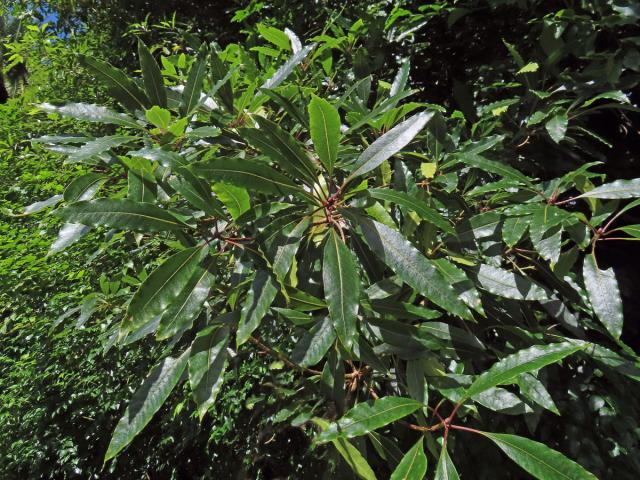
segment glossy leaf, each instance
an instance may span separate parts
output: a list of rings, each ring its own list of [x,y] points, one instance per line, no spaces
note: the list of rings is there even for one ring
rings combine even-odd
[[[125,73],[106,62],[84,55],[80,55],[80,60],[82,64],[92,71],[96,77],[106,85],[110,94],[115,98],[126,108],[131,111],[140,110],[144,110],[152,106],[150,100],[138,85],[130,78]]]
[[[331,320],[341,342],[347,349],[351,349],[357,333],[356,325],[360,288],[360,281],[354,257],[350,250],[339,237],[333,228],[327,237],[324,249],[322,274],[326,300]]]
[[[596,315],[614,338],[619,338],[622,332],[623,322],[623,307],[621,295],[613,268],[605,270],[600,270],[596,262],[594,255],[590,254],[585,256],[583,266],[583,276],[585,284],[591,304]]]
[[[554,142],[558,143],[564,139],[567,130],[568,120],[567,114],[563,113],[555,115],[550,119],[546,122],[545,127],[550,136]]]
[[[348,180],[364,174],[376,168],[386,160],[394,155],[411,142],[420,131],[425,127],[429,120],[433,117],[434,113],[429,111],[425,111],[411,117],[397,125],[372,143],[360,156],[354,164],[352,173],[349,175]]]
[[[441,451],[440,457],[439,457],[437,469],[435,475],[434,480],[459,480],[460,478],[456,469],[447,451],[446,446],[444,446]]]
[[[251,285],[242,309],[236,337],[237,346],[241,345],[247,341],[253,332],[258,326],[268,311],[278,291],[275,280],[269,273],[263,270],[259,270],[256,274],[254,279]]]
[[[199,102],[203,87],[203,83],[207,72],[207,53],[206,44],[203,44],[201,47],[195,60],[191,67],[184,90],[183,90],[179,109],[181,117],[187,116],[195,109]]]
[[[347,440],[343,438],[337,438],[331,442],[347,464],[358,477],[363,480],[376,480],[376,475],[366,460],[355,446],[354,446]]]
[[[341,137],[340,126],[340,116],[337,109],[327,101],[313,95],[308,107],[309,115],[310,134],[315,149],[321,162],[330,176],[333,174],[333,167],[336,162],[338,153],[338,149]]]
[[[368,189],[368,194],[375,198],[395,203],[411,211],[415,212],[423,219],[431,223],[441,229],[445,232],[454,235],[455,230],[449,221],[442,216],[434,209],[426,205],[426,202],[419,200],[413,195],[408,194],[404,192],[389,189],[377,188]]]
[[[300,50],[292,55],[270,78],[261,85],[260,89],[273,89],[279,85],[292,73],[296,66],[302,62],[315,46],[315,44],[305,46]]]
[[[202,267],[198,266],[189,280],[178,296],[173,299],[162,315],[156,336],[158,340],[166,339],[185,331],[191,326],[202,310],[203,306],[209,295],[210,290],[215,280],[214,272],[209,264]]]
[[[491,440],[510,458],[535,478],[542,480],[556,480],[560,479],[571,480],[597,480],[595,476],[576,463],[554,450],[541,443],[529,439],[514,435],[482,432],[483,435]]]
[[[188,366],[190,387],[197,405],[197,414],[201,420],[215,402],[218,393],[222,385],[224,372],[227,365],[227,346],[229,342],[229,329],[225,326],[210,326],[199,332],[192,343]]]
[[[305,217],[299,221],[293,224],[282,232],[282,242],[278,242],[272,261],[272,268],[274,273],[279,281],[284,282],[286,276],[290,269],[304,234],[309,226],[310,222],[308,217]]]
[[[189,283],[195,272],[199,270],[200,263],[207,253],[207,248],[203,246],[197,246],[179,252],[170,257],[150,274],[140,286],[132,298],[123,321],[121,328],[124,333],[129,333],[142,327],[155,317],[162,314],[176,299]]]
[[[513,383],[519,375],[537,370],[547,365],[558,362],[567,356],[585,348],[590,344],[575,340],[540,346],[535,345],[526,349],[521,350],[502,359],[478,377],[466,391],[465,398],[473,397],[495,386]]]
[[[363,237],[369,248],[405,282],[434,303],[454,314],[467,319],[471,314],[447,280],[441,275],[431,261],[425,257],[408,241],[398,232],[378,222],[367,218],[353,216],[361,229]]]
[[[291,355],[292,360],[301,366],[306,367],[312,366],[318,364],[324,357],[335,341],[336,335],[332,322],[328,317],[318,322],[297,342]]]
[[[138,40],[138,52],[144,84],[147,95],[153,104],[161,107],[166,108],[167,104],[167,97],[161,71],[155,59],[145,44],[140,40]]]
[[[70,222],[79,223],[90,226],[104,226],[123,229],[153,232],[179,230],[187,226],[171,214],[153,204],[136,202],[129,200],[103,199],[76,202],[56,212],[59,217]]]
[[[65,190],[63,195],[65,202],[70,203],[80,201],[89,200],[93,198],[102,185],[110,178],[102,174],[94,173],[88,173],[77,178],[69,184]]]
[[[529,279],[518,274],[499,268],[484,264],[479,267],[477,275],[480,287],[495,295],[516,300],[526,300],[530,301],[537,300],[545,300],[548,296],[544,289]]]
[[[151,420],[154,415],[160,408],[171,392],[180,380],[188,362],[190,350],[186,350],[179,358],[166,357],[158,365],[153,368],[141,386],[134,394],[123,416],[118,423],[114,432],[105,456],[105,462],[114,457],[129,444],[134,438]]]
[[[47,103],[43,103],[36,106],[40,109],[48,113],[54,113],[66,117],[74,118],[78,120],[106,124],[111,124],[141,129],[142,127],[136,120],[128,115],[111,110],[106,107],[93,104],[77,103],[69,103],[58,106]]]
[[[90,141],[85,144],[76,151],[69,155],[67,159],[67,163],[78,163],[108,151],[113,148],[126,144],[137,138],[124,135],[115,135],[102,137]]]
[[[423,446],[423,440],[421,437],[416,444],[408,451],[392,474],[389,480],[423,480],[427,470],[427,459],[424,453]]]
[[[422,404],[411,399],[399,397],[385,397],[379,399],[358,404],[350,410],[336,422],[331,423],[329,427],[318,435],[315,440],[319,443],[322,443],[334,440],[340,437],[349,438],[360,436],[394,422],[414,412],[418,409],[422,407]]]
[[[619,180],[599,186],[582,194],[578,198],[589,198],[612,199],[623,199],[640,197],[640,179],[634,179],[630,180]]]

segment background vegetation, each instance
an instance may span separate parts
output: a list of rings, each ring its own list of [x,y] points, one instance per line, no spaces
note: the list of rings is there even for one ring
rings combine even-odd
[[[474,313],[478,324],[460,322],[445,305],[437,322],[459,329],[428,341],[436,355],[423,357],[420,387],[404,385],[413,357],[382,338],[376,352],[393,375],[372,381],[379,393],[417,398],[432,406],[510,353],[535,345],[552,345],[559,339],[587,342],[607,350],[585,351],[540,371],[534,387],[510,386],[464,412],[466,425],[494,432],[513,433],[545,443],[601,478],[637,478],[640,473],[638,412],[640,324],[636,285],[640,280],[637,241],[598,241],[598,269],[614,268],[621,299],[603,315],[583,279],[583,259],[591,251],[590,234],[575,233],[582,219],[596,228],[623,209],[614,226],[631,226],[619,236],[638,239],[638,213],[623,196],[569,202],[558,247],[538,244],[557,233],[558,223],[510,239],[515,217],[533,224],[535,216],[508,210],[532,202],[523,192],[522,174],[546,195],[568,199],[604,183],[639,177],[640,9],[632,0],[567,1],[503,0],[422,2],[170,1],[48,1],[1,3],[2,73],[0,116],[0,310],[0,477],[5,478],[344,478],[369,476],[365,467],[345,458],[332,444],[311,444],[319,428],[307,420],[313,415],[331,420],[341,412],[335,397],[287,366],[270,348],[289,354],[305,330],[274,314],[258,332],[269,348],[248,342],[231,356],[218,397],[201,421],[188,384],[180,384],[133,442],[110,462],[103,463],[112,434],[132,396],[155,364],[189,344],[194,335],[161,342],[148,336],[114,345],[113,329],[125,315],[128,300],[150,273],[180,247],[176,239],[96,228],[60,252],[50,251],[64,222],[47,207],[23,217],[25,206],[62,194],[71,181],[88,172],[109,173],[100,197],[116,197],[127,188],[126,172],[90,162],[64,162],[77,144],[32,141],[45,135],[105,136],[120,132],[114,126],[80,121],[38,109],[35,105],[77,102],[104,105],[122,112],[107,84],[98,82],[81,55],[106,61],[139,78],[138,40],[144,41],[159,62],[167,85],[185,84],[202,42],[221,54],[225,67],[243,65],[228,80],[236,106],[250,86],[267,79],[294,53],[287,28],[305,43],[317,42],[314,52],[277,91],[292,103],[271,99],[245,108],[273,119],[303,142],[309,138],[306,112],[312,93],[340,106],[343,123],[352,129],[341,146],[341,155],[352,160],[378,136],[419,110],[437,111],[411,155],[402,154],[375,173],[369,186],[387,186],[417,196],[416,184],[427,182],[438,193],[432,205],[448,218],[463,217],[470,223],[472,245],[447,241],[439,228],[381,197],[377,208],[364,197],[353,208],[363,208],[372,219],[399,229],[430,258],[459,258],[458,266],[472,271],[469,261],[524,272],[547,289],[548,298],[529,301],[479,286],[488,320]],[[462,478],[524,478],[525,472],[485,440],[451,434],[448,450]],[[359,437],[352,445],[383,479],[395,468],[389,452],[406,454],[420,437],[396,422],[375,447],[375,436]],[[299,267],[317,278],[322,249],[316,246],[298,255]],[[429,479],[434,477],[439,454],[438,435],[424,435]],[[229,116],[200,113],[192,127],[228,126]],[[365,287],[382,278],[386,267],[378,262],[361,273]],[[392,298],[423,306],[425,300],[406,286]],[[500,231],[487,230],[482,213],[500,211]],[[358,383],[345,402],[367,401],[369,387]],[[208,139],[203,135],[175,148],[176,138],[166,142],[182,153]],[[333,348],[336,357],[348,365],[369,363]],[[392,89],[403,95],[390,109],[380,108]],[[564,312],[545,304],[553,294],[565,303]],[[372,317],[391,322],[400,318],[378,310]],[[464,154],[482,155],[490,163],[474,164]],[[223,88],[214,99],[224,105]],[[254,207],[260,196],[249,189]],[[425,428],[429,415],[415,421]],[[614,320],[622,308],[625,322]],[[506,254],[492,251],[498,243]],[[237,295],[246,295],[242,281]]]

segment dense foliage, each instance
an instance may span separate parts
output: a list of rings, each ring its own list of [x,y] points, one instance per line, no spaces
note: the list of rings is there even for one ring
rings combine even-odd
[[[167,9],[142,20],[133,6],[103,30],[68,32],[130,2],[45,3],[58,12],[57,30],[38,25],[11,45],[33,69],[36,87],[2,108],[3,222],[3,326],[0,468],[9,477],[79,477],[240,478],[542,478],[638,478],[638,331],[633,296],[638,274],[628,260],[639,237],[640,172],[632,158],[638,135],[639,11],[633,2],[355,2],[341,9],[327,1],[314,6],[276,0],[225,5],[229,20],[210,29],[195,9],[206,11],[217,3],[184,4],[181,19],[162,18]],[[136,55],[121,59],[116,53],[135,45]]]

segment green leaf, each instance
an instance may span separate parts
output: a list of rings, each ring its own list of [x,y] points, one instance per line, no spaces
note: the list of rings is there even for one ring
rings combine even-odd
[[[107,124],[112,124],[140,129],[144,128],[136,120],[128,115],[110,110],[106,107],[93,104],[75,103],[69,103],[64,105],[58,106],[47,103],[37,104],[37,108],[48,113],[54,113],[64,117],[68,117],[83,121]]]
[[[236,220],[244,213],[250,209],[250,198],[246,189],[232,185],[223,183],[214,183],[212,188],[217,197],[224,205],[227,209],[230,215]]]
[[[167,97],[162,76],[161,69],[150,51],[142,41],[138,39],[138,51],[140,64],[145,88],[147,95],[153,104],[165,108],[167,107]]]
[[[194,163],[190,167],[193,173],[206,179],[224,182],[253,191],[271,194],[282,195],[294,194],[308,199],[311,196],[289,178],[269,166],[244,159],[232,158],[217,158],[210,160]]]
[[[336,337],[336,333],[333,327],[332,321],[327,317],[321,321],[316,323],[296,344],[291,356],[291,360],[303,367],[308,367],[319,363],[333,344]]]
[[[564,139],[566,133],[568,122],[568,118],[565,112],[561,114],[557,114],[555,115],[545,123],[545,127],[554,142],[558,143]]]
[[[510,458],[535,478],[542,480],[557,480],[561,479],[572,480],[598,480],[595,476],[576,463],[570,460],[560,453],[542,444],[529,439],[514,435],[482,432],[482,434],[494,442]]]
[[[274,27],[268,26],[262,24],[258,24],[257,29],[261,36],[266,40],[271,43],[275,45],[281,50],[291,50],[289,38],[284,32]]]
[[[621,227],[615,229],[621,231],[635,238],[640,238],[640,225],[629,225]]]
[[[179,252],[170,257],[151,273],[140,286],[132,298],[122,323],[121,329],[123,333],[129,333],[140,328],[165,311],[181,293],[199,268],[199,264],[207,253],[208,249],[204,246],[197,246]]]
[[[92,226],[105,226],[113,228],[153,232],[180,230],[188,226],[166,211],[153,204],[121,199],[97,199],[90,201],[82,201],[74,203],[56,212],[58,216],[67,221]]]
[[[590,301],[594,311],[597,316],[609,332],[615,338],[619,338],[622,332],[623,322],[623,306],[619,288],[613,268],[605,270],[600,270],[597,265],[594,254],[585,255],[583,266],[583,277]]]
[[[405,89],[409,75],[410,67],[410,63],[409,59],[403,59],[399,69],[390,87],[389,96],[392,97],[400,93]]]
[[[77,178],[70,183],[65,190],[63,195],[65,202],[70,203],[86,200],[93,198],[102,185],[110,178],[106,176],[96,173],[88,173]]]
[[[558,415],[561,415],[551,396],[542,382],[536,378],[532,373],[524,373],[519,376],[517,380],[518,385],[522,394],[532,401]]]
[[[102,81],[107,86],[109,94],[120,102],[125,108],[132,111],[139,110],[145,110],[153,105],[142,89],[130,78],[125,73],[106,62],[90,57],[84,55],[80,55],[80,62],[95,74],[98,80]]]
[[[90,227],[81,224],[71,223],[65,223],[58,233],[58,235],[55,241],[51,245],[47,255],[52,255],[63,250],[68,246],[72,244],[90,231]]]
[[[427,470],[427,459],[424,453],[422,436],[415,445],[408,451],[392,474],[389,480],[423,480]]]
[[[207,182],[197,177],[189,170],[185,168],[178,169],[180,176],[169,179],[168,184],[183,196],[194,207],[203,211],[208,215],[223,218],[226,216],[223,211],[223,205],[211,195],[211,188]]]
[[[391,268],[402,280],[428,299],[451,313],[464,318],[470,318],[471,314],[449,282],[442,276],[430,260],[426,258],[407,240],[398,232],[378,222],[359,216],[353,216],[361,229],[363,238],[371,250]]]
[[[116,135],[97,138],[86,143],[76,151],[70,154],[65,163],[77,163],[106,152],[113,148],[117,147],[137,139],[137,137],[122,135]]]
[[[525,300],[530,301],[547,299],[548,295],[544,289],[526,277],[520,275],[503,269],[484,264],[481,264],[478,270],[477,276],[480,287],[495,295],[516,300]]]
[[[171,392],[180,380],[188,362],[190,350],[186,350],[179,358],[166,357],[152,369],[140,388],[135,392],[123,416],[118,423],[114,432],[105,456],[105,462],[114,457],[131,442],[134,438],[145,427],[160,408]]]
[[[640,197],[640,179],[633,179],[631,180],[619,180],[606,184],[602,185],[582,194],[578,198],[589,198],[612,199],[623,199]]]
[[[468,165],[483,171],[494,173],[503,177],[506,179],[514,180],[528,185],[532,185],[532,180],[528,177],[512,167],[503,163],[487,159],[477,154],[460,154],[457,158]]]
[[[376,480],[375,474],[366,460],[355,446],[353,446],[347,439],[339,438],[332,441],[332,443],[347,464],[358,477],[363,480]]]
[[[192,344],[188,367],[190,384],[197,407],[197,414],[201,420],[214,403],[224,379],[223,375],[227,365],[227,348],[229,341],[229,328],[225,326],[210,326],[198,333]]]
[[[459,476],[457,471],[448,453],[445,444],[441,451],[436,472],[435,475],[434,480],[459,480]]]
[[[185,117],[191,113],[197,106],[199,102],[203,87],[203,83],[207,72],[207,49],[206,44],[202,44],[195,60],[190,69],[186,85],[182,93],[181,102],[179,108],[180,116]]]
[[[419,200],[414,196],[404,192],[383,188],[372,188],[367,191],[370,196],[378,199],[395,203],[411,211],[415,212],[423,219],[436,226],[445,232],[454,235],[456,234],[455,230],[450,222],[441,215],[434,209],[426,205],[426,202]]]
[[[208,297],[215,278],[210,265],[201,267],[199,264],[189,281],[177,297],[172,300],[169,306],[162,315],[156,336],[157,340],[163,340],[169,338],[185,331],[191,326],[200,313],[204,304]]]
[[[341,126],[340,116],[337,109],[327,101],[314,95],[308,106],[310,131],[311,138],[317,154],[326,170],[329,175],[333,175],[333,168],[337,159],[339,143],[341,139],[340,124]]]
[[[289,133],[284,131],[276,124],[265,118],[258,116],[254,117],[260,128],[259,129],[249,128],[244,128],[238,129],[238,133],[249,140],[249,142],[257,148],[264,154],[272,159],[276,165],[280,167],[292,176],[305,180],[307,184],[312,185],[317,181],[316,167],[311,161],[304,149],[302,149],[300,145]]]
[[[519,375],[537,370],[547,365],[558,362],[567,356],[585,348],[590,344],[574,340],[542,346],[537,345],[521,350],[502,359],[478,377],[465,393],[464,398],[470,398],[498,385],[514,383]]]
[[[216,92],[222,103],[229,113],[234,113],[233,94],[233,89],[231,83],[229,81],[229,72],[219,57],[217,52],[213,49],[212,49],[210,57],[210,64],[211,68],[212,82],[217,88]]]
[[[537,72],[539,68],[539,64],[535,62],[531,62],[525,65],[516,72],[516,74],[530,73]]]
[[[333,228],[328,235],[324,249],[322,276],[329,315],[340,340],[345,347],[350,350],[357,334],[357,316],[360,288],[360,281],[354,257],[351,251],[339,237]]]
[[[291,268],[294,258],[298,250],[302,238],[310,223],[309,217],[305,217],[296,223],[293,223],[282,231],[277,246],[271,263],[273,271],[279,281],[284,282],[286,276]]]
[[[247,341],[253,332],[259,325],[265,315],[268,311],[278,291],[276,283],[272,276],[267,272],[263,270],[258,270],[252,283],[241,311],[240,319],[236,336],[236,343],[238,347]]]
[[[353,170],[347,179],[347,181],[375,169],[386,160],[397,153],[412,141],[417,134],[422,130],[433,116],[435,112],[427,111],[423,111],[402,122],[380,137],[375,141],[362,153],[353,166]]]
[[[153,107],[145,112],[145,116],[148,121],[155,126],[161,129],[166,130],[168,129],[171,122],[171,113],[167,110],[154,105]]]
[[[351,438],[367,434],[369,432],[385,426],[402,418],[414,412],[423,406],[422,404],[411,399],[400,397],[392,397],[390,396],[359,404],[352,408],[341,418],[336,422],[331,423],[329,427],[318,435],[315,439],[317,443],[323,443],[334,440],[338,438]]]
[[[301,50],[295,53],[266,81],[261,85],[260,89],[273,89],[279,85],[292,73],[296,66],[302,62],[315,46],[315,44],[311,44],[303,47]]]

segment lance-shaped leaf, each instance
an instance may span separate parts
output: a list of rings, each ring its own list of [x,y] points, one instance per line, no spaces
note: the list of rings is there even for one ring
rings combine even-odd
[[[116,135],[101,137],[90,141],[85,144],[76,151],[69,155],[66,161],[68,163],[77,163],[85,160],[105,152],[113,148],[120,146],[133,140],[137,140],[137,137],[122,135]]]
[[[296,66],[302,62],[315,46],[315,44],[311,44],[303,47],[303,48],[289,58],[260,88],[261,89],[273,89],[279,85],[292,73]]]
[[[234,113],[233,96],[233,89],[231,84],[229,81],[229,73],[230,73],[220,59],[217,52],[212,48],[210,57],[211,75],[212,83],[218,87],[216,92],[222,103],[229,113]]]
[[[313,144],[320,160],[330,176],[333,174],[333,167],[337,159],[338,147],[341,139],[340,124],[341,126],[339,111],[325,100],[313,95],[308,107],[309,117],[310,133]]]
[[[201,245],[180,251],[169,258],[151,273],[140,286],[132,298],[121,327],[123,333],[128,333],[140,328],[155,317],[163,313],[188,284],[190,280],[198,269],[200,263],[207,252],[207,248]]]
[[[114,432],[105,456],[105,462],[114,457],[131,442],[134,438],[149,422],[162,405],[181,378],[189,360],[190,350],[186,350],[179,358],[167,357],[152,369],[140,388],[135,392],[123,416],[118,423]]]
[[[517,383],[521,392],[526,398],[551,411],[557,415],[561,415],[551,396],[542,382],[536,378],[532,373],[526,373],[518,376]]]
[[[458,158],[464,163],[475,168],[500,175],[506,179],[518,181],[527,185],[532,185],[532,180],[524,174],[512,167],[503,163],[487,159],[477,154],[461,154]]]
[[[640,197],[640,179],[633,179],[631,180],[618,180],[610,183],[604,184],[580,195],[578,198],[589,198],[612,199],[623,199]]]
[[[199,103],[205,77],[207,70],[207,51],[206,44],[203,44],[200,49],[196,58],[192,65],[188,76],[186,85],[182,93],[181,102],[179,108],[180,115],[184,117],[191,113]]]
[[[75,103],[69,103],[64,105],[58,106],[47,103],[43,103],[36,106],[40,109],[48,113],[54,113],[64,117],[74,118],[78,120],[99,123],[120,125],[140,129],[144,128],[136,120],[128,115],[110,110],[106,107],[93,104]]]
[[[493,441],[505,454],[535,478],[542,480],[597,480],[596,476],[586,470],[581,466],[558,452],[541,443],[515,435],[481,432],[486,437]]]
[[[596,260],[593,254],[585,255],[583,267],[583,276],[585,284],[594,312],[609,332],[615,338],[619,338],[622,332],[623,322],[623,306],[619,288],[613,268],[605,270],[600,270],[597,265]]]
[[[246,128],[238,129],[239,134],[245,138],[265,155],[271,158],[273,162],[287,172],[290,176],[304,180],[307,184],[312,185],[317,181],[316,168],[307,155],[305,151],[291,135],[283,130],[276,124],[265,118],[258,116],[254,116],[260,128]]]
[[[480,287],[495,295],[516,300],[526,300],[530,301],[547,299],[548,295],[543,288],[536,284],[528,278],[510,271],[488,265],[483,264],[478,268],[477,276]]]
[[[208,297],[210,290],[214,280],[214,274],[212,273],[213,265],[209,264],[204,266],[197,266],[193,275],[181,293],[171,301],[170,305],[162,315],[156,337],[159,340],[166,339],[185,331],[190,327],[201,311],[205,301]]]
[[[590,344],[581,341],[573,340],[554,344],[541,346],[537,345],[521,350],[502,359],[478,377],[465,393],[464,398],[470,398],[498,385],[514,383],[519,375],[537,370],[547,365],[558,362],[567,356],[585,348]]]
[[[390,480],[423,480],[427,470],[427,459],[424,453],[422,436],[415,445],[407,452],[391,475]]]
[[[399,276],[402,280],[431,301],[452,313],[463,318],[472,318],[471,314],[449,282],[442,275],[432,263],[398,232],[376,221],[359,216],[353,216],[361,229],[364,240],[372,251]]]
[[[354,164],[352,173],[348,177],[347,181],[372,170],[376,168],[386,160],[397,153],[408,144],[412,141],[415,136],[421,131],[432,117],[435,113],[428,111],[424,111],[413,116],[397,125],[372,143],[360,156]]]
[[[109,93],[127,109],[132,111],[139,110],[144,110],[152,106],[150,101],[143,90],[130,78],[126,74],[108,63],[81,54],[80,59],[81,63],[94,73],[96,77],[106,85]]]
[[[167,104],[167,97],[161,71],[159,66],[152,54],[145,44],[140,40],[138,40],[138,51],[140,64],[145,88],[147,95],[153,104],[161,107],[166,108]]]
[[[338,438],[351,438],[367,434],[369,432],[385,426],[402,418],[414,412],[423,406],[422,404],[411,399],[400,397],[392,397],[390,396],[358,404],[350,410],[341,418],[336,422],[331,423],[328,428],[319,434],[315,439],[317,443],[322,443],[334,440]]]
[[[340,340],[347,349],[351,349],[357,332],[356,324],[360,287],[360,282],[354,257],[351,251],[341,240],[333,228],[327,237],[324,249],[323,262],[323,281],[326,299],[330,317]]]
[[[426,202],[418,199],[414,196],[404,192],[383,188],[374,188],[368,190],[368,194],[375,198],[386,201],[392,202],[418,214],[423,219],[436,226],[445,232],[450,234],[455,235],[455,230],[450,222],[441,215],[434,209],[426,205]]]
[[[281,238],[276,239],[275,250],[272,262],[272,268],[278,280],[283,282],[290,269],[303,236],[308,227],[310,222],[309,217],[305,217],[296,223],[293,223],[283,230]]]
[[[402,92],[406,86],[409,75],[410,65],[409,59],[403,59],[400,67],[393,81],[390,89],[389,96],[392,97]]]
[[[75,179],[68,185],[63,194],[64,200],[69,203],[92,199],[102,185],[107,181],[109,177],[96,173],[88,173]]]
[[[442,449],[438,462],[438,464],[434,479],[435,480],[459,480],[459,476],[457,471],[448,453],[445,445]]]
[[[188,169],[184,168],[179,168],[180,177],[172,177],[168,182],[171,187],[184,196],[187,201],[196,208],[200,209],[208,215],[223,218],[225,217],[221,202],[212,196],[211,188],[207,182],[197,177]]]
[[[223,381],[223,377],[227,364],[227,348],[229,341],[229,328],[225,326],[211,326],[198,333],[192,345],[188,368],[190,385],[196,402],[198,415],[201,420],[214,403]]]
[[[242,214],[250,210],[250,198],[246,189],[237,186],[219,182],[212,185],[211,187],[219,201],[226,207],[230,215],[236,220],[241,217]]]
[[[150,203],[144,203],[121,199],[96,199],[98,200],[76,202],[56,212],[59,217],[70,222],[79,223],[90,226],[105,226],[114,228],[152,232],[179,230],[188,227],[170,213]]]
[[[278,291],[276,283],[272,276],[267,272],[263,270],[259,270],[256,274],[254,279],[251,285],[244,304],[242,308],[236,336],[237,347],[241,345],[247,341],[253,332],[258,326],[269,309]]]
[[[291,118],[295,120],[303,126],[308,130],[309,128],[309,124],[308,120],[304,115],[300,109],[290,100],[277,92],[273,90],[263,90],[262,92],[270,98],[275,102],[288,113]]]
[[[209,180],[221,181],[245,188],[250,191],[280,195],[294,194],[307,198],[311,196],[289,178],[270,167],[266,165],[253,162],[245,159],[227,158],[218,158],[195,163],[189,168],[197,175]]]
[[[320,362],[332,345],[336,337],[336,333],[329,317],[315,324],[297,343],[291,355],[291,360],[304,367],[315,365]]]
[[[331,442],[353,472],[362,480],[376,480],[377,478],[374,472],[358,449],[347,440],[342,438],[339,438]]]
[[[545,127],[550,136],[554,142],[558,143],[564,139],[567,130],[568,122],[568,118],[565,112],[554,116],[545,123]]]
[[[35,202],[25,207],[21,214],[13,214],[10,216],[24,216],[34,214],[46,209],[57,204],[63,199],[62,195],[57,194],[47,199],[40,201]]]
[[[83,236],[90,231],[91,228],[85,225],[74,223],[65,223],[60,230],[56,239],[51,245],[47,255],[52,255],[61,251],[78,240]]]

